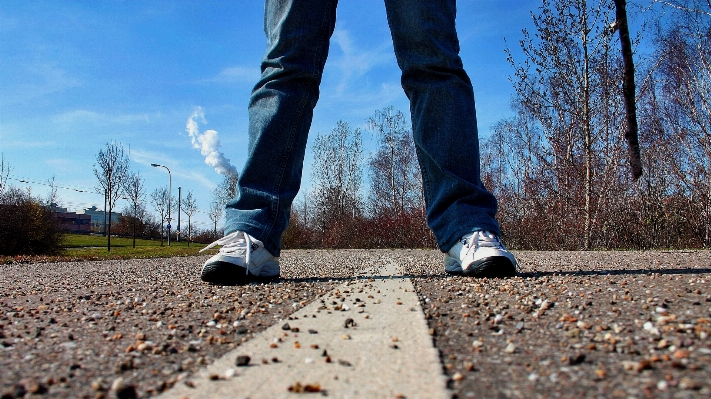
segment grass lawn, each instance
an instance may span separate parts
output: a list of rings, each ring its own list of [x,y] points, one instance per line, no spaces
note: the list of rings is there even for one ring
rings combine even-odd
[[[178,242],[171,240],[170,247],[164,239],[162,247],[160,240],[154,240],[136,239],[135,249],[133,245],[133,238],[111,237],[111,252],[107,251],[107,237],[99,236],[72,234],[67,234],[62,244],[63,250],[61,254],[53,256],[0,256],[0,264],[6,263],[25,262],[59,261],[96,260],[142,258],[150,258],[197,255],[199,250],[205,247],[205,244],[191,243],[189,247],[187,241]]]

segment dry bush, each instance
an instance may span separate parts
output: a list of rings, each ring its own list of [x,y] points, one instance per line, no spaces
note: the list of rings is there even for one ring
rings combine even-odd
[[[31,196],[28,192],[13,188],[9,188],[0,198],[0,249],[0,255],[50,255],[60,253],[63,235],[58,222],[52,215],[51,210],[42,205],[40,200]]]

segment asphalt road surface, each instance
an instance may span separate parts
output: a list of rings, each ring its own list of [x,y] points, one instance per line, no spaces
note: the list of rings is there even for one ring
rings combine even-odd
[[[207,373],[208,368],[281,328],[291,350],[326,333],[326,313],[352,319],[354,324],[342,334],[354,342],[369,323],[364,318],[381,305],[386,309],[399,306],[377,301],[378,282],[383,279],[383,265],[395,265],[397,278],[414,289],[415,305],[403,305],[411,312],[422,316],[422,327],[439,356],[439,370],[431,375],[432,386],[442,380],[448,396],[459,398],[580,398],[711,398],[711,252],[515,252],[522,266],[516,278],[482,280],[444,275],[441,254],[435,251],[401,250],[283,251],[281,281],[230,287],[209,286],[198,279],[203,257],[121,261],[0,265],[0,394],[2,398],[37,397],[115,398],[148,397],[185,391],[184,397],[210,397],[210,384],[232,384],[239,387],[244,368],[220,376]],[[288,397],[303,395],[348,397],[336,389],[327,389],[333,381],[316,381],[310,385],[285,379],[271,386]],[[359,358],[374,358],[380,365],[399,361],[375,347],[359,351]],[[284,346],[275,342],[272,356],[253,355],[251,365],[278,364]],[[332,359],[342,375],[359,373],[355,358]],[[297,329],[310,305],[323,313],[309,321],[309,330],[325,329],[318,334]],[[364,394],[373,397],[426,397],[423,391],[405,394],[385,389]],[[392,347],[405,356],[413,350],[404,337],[386,336]],[[396,386],[398,377],[381,376],[379,383]],[[300,369],[325,360],[314,355],[312,362],[300,363]],[[400,316],[387,316],[396,329]],[[357,384],[375,384],[366,378]],[[207,375],[207,384],[197,377]]]

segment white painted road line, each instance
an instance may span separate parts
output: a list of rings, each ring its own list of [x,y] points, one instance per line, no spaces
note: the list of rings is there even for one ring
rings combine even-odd
[[[428,332],[427,324],[411,281],[399,273],[397,264],[391,263],[383,267],[379,277],[350,281],[338,287],[292,315],[291,319],[277,323],[163,394],[159,398],[186,398],[190,399],[213,398],[288,398],[299,397],[296,391],[318,391],[330,398],[450,398],[438,353]],[[248,366],[236,366],[239,356],[250,356]]]

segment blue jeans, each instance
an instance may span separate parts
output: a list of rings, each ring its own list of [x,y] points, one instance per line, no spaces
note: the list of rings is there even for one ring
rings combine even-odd
[[[459,56],[459,44],[455,28],[456,0],[384,0],[398,64],[402,71],[401,84],[411,104],[412,126],[418,160],[422,172],[428,224],[435,236],[441,250],[448,251],[462,235],[473,231],[486,230],[500,235],[499,226],[495,218],[497,203],[495,197],[485,189],[480,178],[479,145],[472,85]],[[238,195],[226,207],[226,232],[243,231],[262,241],[266,249],[276,256],[280,254],[282,233],[287,228],[292,202],[299,190],[307,138],[319,93],[319,87],[329,48],[329,41],[335,26],[337,0],[267,0],[265,6],[265,32],[267,36],[267,50],[261,65],[262,74],[251,95],[249,105],[249,135],[248,158],[238,182]]]

